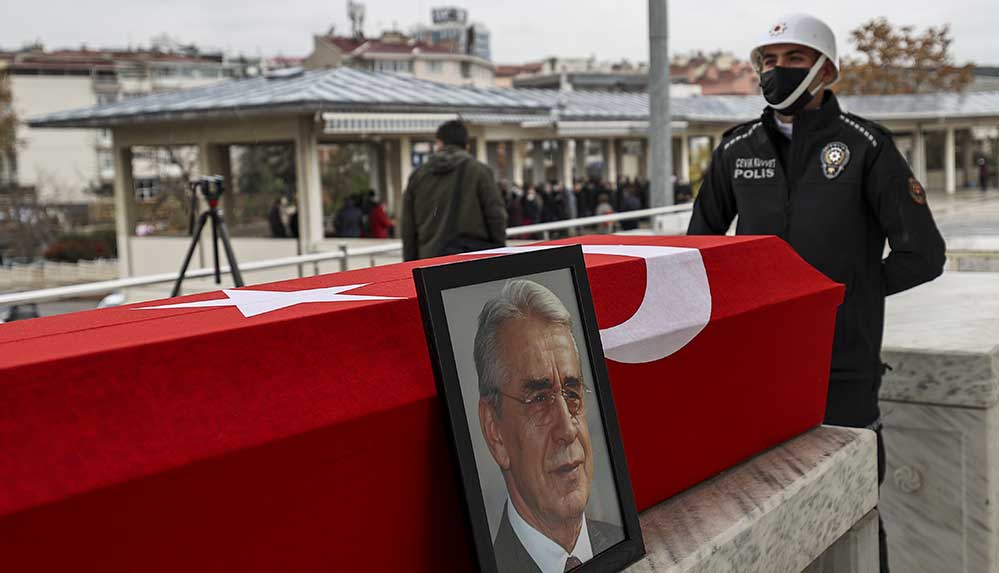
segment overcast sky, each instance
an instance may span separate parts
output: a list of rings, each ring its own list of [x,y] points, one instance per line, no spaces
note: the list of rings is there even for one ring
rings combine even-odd
[[[10,49],[39,39],[48,47],[147,45],[151,37],[165,32],[182,41],[252,55],[306,56],[311,51],[311,34],[324,32],[332,25],[345,32],[349,30],[345,0],[93,0],[85,3],[78,0],[8,0],[0,18],[0,47]],[[469,9],[471,19],[486,24],[491,31],[494,62],[518,63],[555,55],[566,57],[596,56],[599,60],[648,60],[647,0],[466,0],[453,2],[422,0],[367,0],[366,34],[371,35],[394,25],[403,31],[418,23],[429,23],[431,6],[456,5]],[[779,14],[801,10],[802,4],[833,27],[842,52],[851,50],[847,32],[873,17],[885,16],[893,23],[923,27],[951,23],[953,41],[952,52],[958,62],[999,65],[999,0],[964,0],[921,2],[910,0],[840,0],[818,3],[807,3],[778,0],[687,0],[669,3],[671,53],[723,49],[745,58],[756,37],[765,32]]]

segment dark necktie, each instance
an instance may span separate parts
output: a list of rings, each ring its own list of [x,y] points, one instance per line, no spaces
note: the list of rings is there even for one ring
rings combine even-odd
[[[574,556],[570,556],[567,560],[565,566],[564,571],[569,571],[581,565],[582,563],[580,559]]]

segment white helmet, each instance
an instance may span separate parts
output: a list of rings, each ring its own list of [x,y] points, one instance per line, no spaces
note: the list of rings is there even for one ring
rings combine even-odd
[[[762,74],[762,47],[777,44],[796,44],[811,48],[826,56],[826,59],[832,63],[835,69],[835,75],[830,85],[839,80],[839,61],[837,57],[837,53],[835,36],[831,29],[822,21],[812,16],[805,14],[789,14],[777,19],[761,37],[751,53],[751,63],[758,74]]]

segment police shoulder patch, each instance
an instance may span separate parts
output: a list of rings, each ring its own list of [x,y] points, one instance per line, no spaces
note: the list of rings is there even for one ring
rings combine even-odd
[[[833,179],[839,175],[850,160],[850,148],[841,142],[831,142],[824,147],[821,152],[820,157],[823,173],[827,179]]]
[[[919,205],[926,205],[926,196],[924,188],[918,180],[914,177],[910,176],[908,180],[908,188],[910,196],[915,203]]]

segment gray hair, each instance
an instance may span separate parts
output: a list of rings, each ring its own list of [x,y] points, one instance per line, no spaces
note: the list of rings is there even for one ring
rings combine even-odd
[[[480,398],[489,401],[499,414],[500,410],[500,393],[507,375],[501,356],[502,349],[499,334],[500,328],[509,320],[529,318],[536,318],[553,325],[566,327],[571,330],[571,315],[560,299],[549,289],[533,281],[521,279],[507,282],[498,296],[487,301],[479,314],[473,354],[477,373]]]

